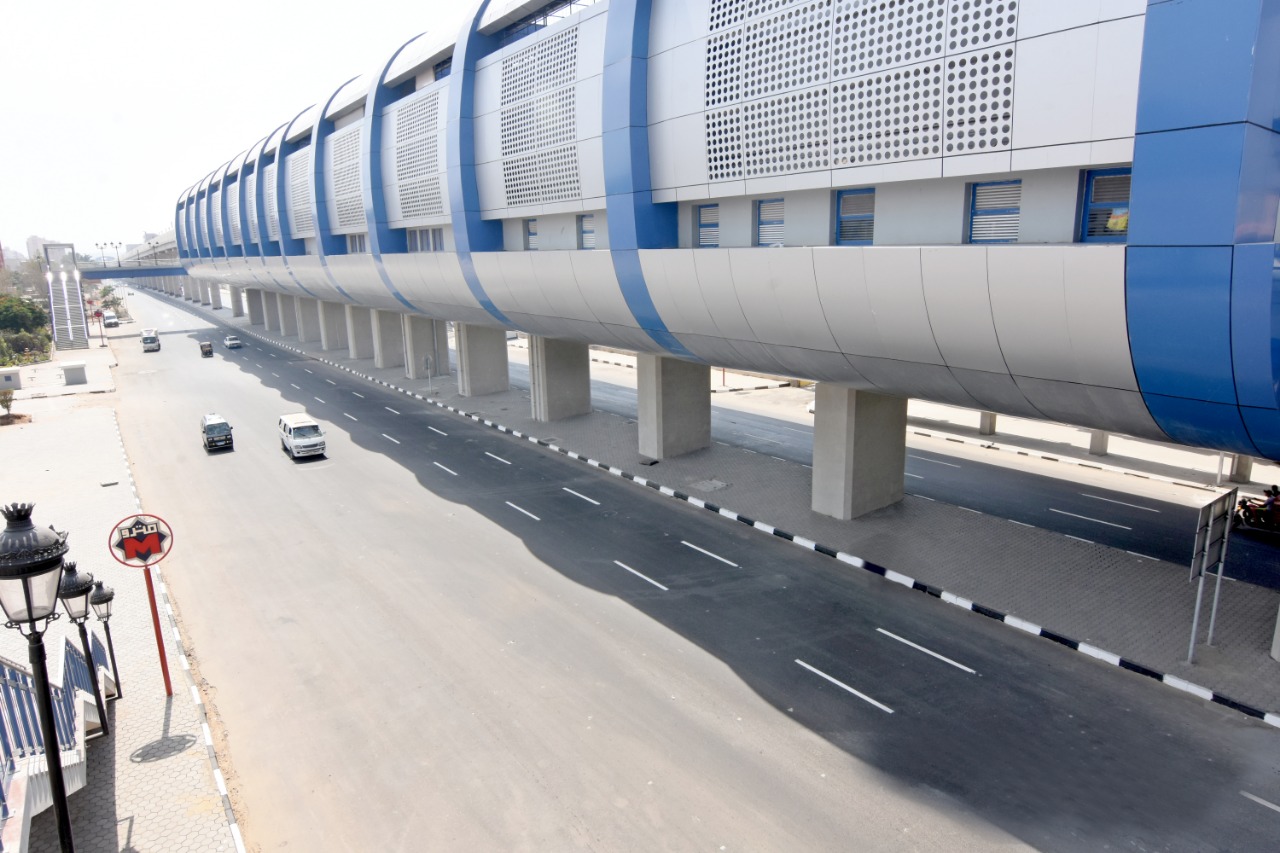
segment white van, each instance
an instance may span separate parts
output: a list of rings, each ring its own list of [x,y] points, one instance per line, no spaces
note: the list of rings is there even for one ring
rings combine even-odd
[[[213,413],[202,416],[200,424],[201,438],[204,449],[208,450],[221,449],[234,449],[232,432],[232,428],[225,418]]]
[[[107,310],[102,313],[102,323],[104,327],[119,327],[119,320],[114,311]]]
[[[158,330],[153,328],[141,330],[141,339],[143,352],[160,351],[161,347],[161,343]]]
[[[301,456],[316,455],[325,455],[326,445],[323,432],[318,423],[305,413],[295,413],[281,416],[278,422],[278,428],[282,449],[295,459]]]

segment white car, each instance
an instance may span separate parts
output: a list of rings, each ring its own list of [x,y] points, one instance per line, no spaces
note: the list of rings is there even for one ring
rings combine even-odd
[[[240,339],[235,335],[228,335],[223,339],[223,346],[230,349],[241,348],[243,345]]]

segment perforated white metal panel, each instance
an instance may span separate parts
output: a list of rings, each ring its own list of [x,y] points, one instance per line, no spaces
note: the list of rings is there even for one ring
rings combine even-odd
[[[792,4],[795,0],[711,0],[709,17],[710,27],[713,31],[749,18],[768,13]]]
[[[259,224],[256,200],[257,194],[257,172],[249,175],[246,180],[245,197],[248,214],[250,243],[259,243]]]
[[[832,52],[833,56],[833,76],[837,78],[864,74],[913,63],[942,55],[945,43],[945,0],[919,0],[892,2],[880,0],[839,0],[834,11]]]
[[[501,131],[502,157],[509,157],[548,147],[565,144],[574,141],[576,129],[575,90],[572,86],[501,110]]]
[[[941,133],[942,63],[934,62],[863,76],[833,84],[831,100],[832,114],[832,161],[835,166],[861,165],[938,156],[941,152]]]
[[[576,144],[503,161],[503,176],[507,205],[513,206],[578,199],[581,195]]]
[[[708,173],[711,180],[723,180],[741,178],[743,166],[742,135],[741,118],[743,107],[736,106],[705,114],[707,143]]]
[[[278,209],[277,164],[272,162],[264,168],[264,193],[268,238],[274,241],[279,241],[281,234],[279,213]]]
[[[359,158],[360,150],[360,124],[355,124],[334,133],[329,137],[328,147],[330,178],[332,184],[335,212],[334,232],[343,232],[351,229],[362,231],[366,229],[363,199],[363,190]]]
[[[828,87],[790,93],[760,101],[745,104],[742,122],[746,178],[828,168],[830,164],[830,108]]]
[[[574,26],[556,35],[545,39],[503,60],[501,76],[501,105],[505,106],[556,88],[573,83],[576,77],[578,27]]]
[[[708,38],[706,57],[705,102],[707,107],[736,102],[741,98],[743,34],[740,27],[725,32],[714,34]]]
[[[314,222],[311,209],[312,197],[313,149],[308,146],[288,156],[287,161],[289,184],[287,202],[291,236],[295,239],[315,237]]]
[[[1014,40],[1018,2],[1014,0],[952,0],[949,18],[948,41],[948,52],[955,52],[990,46]]]
[[[197,201],[198,211],[198,216],[199,236],[200,244],[207,247],[208,243],[207,214],[207,199],[200,199]]]
[[[226,185],[227,209],[228,219],[231,232],[231,242],[235,245],[242,245],[241,218],[239,200],[239,181],[232,181]]]
[[[218,189],[213,192],[212,197],[212,211],[214,219],[214,235],[215,245],[225,248],[225,243],[222,224],[222,190]]]
[[[188,250],[195,252],[203,241],[198,241],[198,236],[196,232],[196,213],[194,205],[197,203],[193,201],[189,203],[187,210],[186,221],[188,240]]]
[[[439,92],[434,93],[400,107],[395,113],[395,162],[397,190],[401,216],[405,219],[444,214],[439,173],[439,153],[438,148]]]
[[[745,25],[742,63],[743,75],[743,96],[749,99],[826,82],[830,74],[832,0],[814,0],[788,9]]]
[[[1008,47],[948,57],[946,64],[946,153],[951,154],[1010,149],[1011,143],[1015,47]]]

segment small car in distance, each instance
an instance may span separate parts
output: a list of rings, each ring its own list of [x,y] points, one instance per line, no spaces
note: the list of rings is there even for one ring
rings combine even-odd
[[[202,357],[213,357],[213,351],[212,342],[204,341],[199,344]]]
[[[301,456],[316,455],[325,455],[326,449],[324,434],[318,423],[305,413],[296,413],[280,416],[278,423],[278,430],[282,448],[294,460]]]
[[[232,349],[241,348],[243,345],[240,339],[235,334],[230,334],[223,338],[223,344],[225,348]]]
[[[225,418],[213,413],[202,416],[200,424],[202,445],[206,451],[221,449],[234,449],[233,443],[232,428]]]

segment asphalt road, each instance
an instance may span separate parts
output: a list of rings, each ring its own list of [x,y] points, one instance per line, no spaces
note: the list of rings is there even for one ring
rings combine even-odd
[[[195,342],[224,334],[158,298],[134,298],[134,314],[163,330],[164,350],[147,355],[117,343],[121,427],[144,504],[174,524],[176,546],[165,572],[229,756],[230,784],[249,842],[264,850],[570,849],[881,850],[1273,849],[1280,834],[1280,738],[1268,727],[991,622],[840,566],[307,359],[258,344],[202,360]],[[282,454],[273,428],[279,413],[308,410],[328,428],[329,455],[295,463]],[[200,447],[196,424],[210,410],[235,425],[236,450],[209,454]]]

